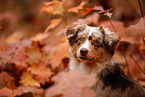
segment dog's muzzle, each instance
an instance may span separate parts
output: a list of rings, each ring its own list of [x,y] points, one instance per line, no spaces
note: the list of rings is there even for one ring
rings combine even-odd
[[[83,47],[80,51],[81,56],[86,56],[88,53],[88,49],[84,48]]]

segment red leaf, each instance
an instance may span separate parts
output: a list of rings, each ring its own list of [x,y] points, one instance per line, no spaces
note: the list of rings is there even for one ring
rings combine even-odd
[[[93,8],[85,8],[86,10],[83,14],[83,16],[85,16],[92,11],[93,11]]]

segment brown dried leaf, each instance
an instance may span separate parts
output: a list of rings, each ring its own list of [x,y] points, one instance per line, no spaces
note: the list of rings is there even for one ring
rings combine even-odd
[[[44,51],[41,49],[41,43],[36,41],[37,42],[33,41],[32,43],[32,47],[27,47],[25,48],[25,52],[28,57],[28,58],[27,62],[31,65],[32,64],[40,64],[44,65],[48,64],[48,54]]]
[[[126,28],[123,34],[123,35],[128,36],[136,36],[143,35],[144,37],[145,33],[145,27],[143,18],[140,18],[140,19],[137,24],[129,26],[130,27]]]
[[[73,12],[78,13],[79,10],[83,9],[83,6],[88,2],[81,1],[83,2],[79,3],[81,4],[76,7],[74,7],[70,9],[68,9],[68,12]]]
[[[16,87],[15,86],[14,78],[11,76],[6,72],[1,72],[0,75],[0,87],[7,87],[12,89]]]
[[[42,89],[40,89],[36,87],[32,87],[28,86],[24,87],[25,86],[21,86],[16,89],[14,90],[13,91],[14,96],[18,96],[22,95],[26,93],[31,93],[35,96],[32,97],[44,97],[44,90]]]
[[[49,57],[50,59],[50,64],[51,64],[53,69],[54,69],[60,65],[62,59],[66,57],[69,57],[68,48],[69,48],[68,44],[64,43],[57,45],[53,48],[55,48],[53,52],[51,53]]]
[[[77,72],[72,71],[68,72],[61,72],[56,76],[51,79],[53,80],[57,83],[56,84],[49,88],[45,91],[45,97],[52,97],[58,95],[63,95],[63,97],[95,97],[96,93],[89,88],[90,87],[95,83],[95,75],[87,75],[83,73],[85,72]]]
[[[0,97],[13,97],[12,90],[11,90],[7,88],[2,88],[4,89],[0,89]]]

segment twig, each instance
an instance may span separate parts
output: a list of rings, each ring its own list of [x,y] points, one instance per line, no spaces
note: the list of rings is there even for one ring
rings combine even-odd
[[[141,0],[138,0],[138,2],[140,9],[142,16],[144,20],[144,26],[145,24],[144,14],[142,8],[140,1]]]
[[[115,28],[112,22],[111,23],[111,19],[107,16],[106,15],[104,16],[108,19],[106,20],[110,20],[109,21],[115,32],[116,32]]]
[[[121,45],[122,51],[125,59],[128,71],[129,76],[131,76],[131,74],[129,68],[129,67],[126,56],[124,52],[124,50],[122,44]]]
[[[135,63],[141,71],[145,74],[144,70],[140,67],[136,61],[132,56],[131,54],[130,56]]]
[[[67,12],[64,12],[64,14],[63,18],[66,26],[69,24],[68,21],[67,16]]]

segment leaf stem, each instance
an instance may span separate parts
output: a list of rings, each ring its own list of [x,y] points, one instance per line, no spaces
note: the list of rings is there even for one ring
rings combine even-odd
[[[142,8],[140,1],[141,0],[138,0],[138,2],[140,9],[142,16],[144,20],[144,26],[145,24],[144,14]]]
[[[140,67],[136,61],[132,56],[131,54],[130,56],[131,58],[135,63],[141,71],[145,74],[144,70]]]

